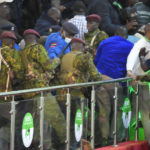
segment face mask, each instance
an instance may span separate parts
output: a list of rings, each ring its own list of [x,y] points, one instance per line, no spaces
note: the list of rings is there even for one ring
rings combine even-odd
[[[71,39],[66,37],[65,40],[66,44],[67,43],[71,42]]]

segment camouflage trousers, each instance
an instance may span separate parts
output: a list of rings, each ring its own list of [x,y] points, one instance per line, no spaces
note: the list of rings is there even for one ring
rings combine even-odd
[[[109,138],[113,139],[113,135],[114,119],[114,98],[113,100],[114,92],[114,84],[108,84],[110,85],[106,85],[99,87],[96,91],[96,102],[99,109],[98,114],[98,123],[96,126],[98,129],[99,127],[100,133],[99,138],[101,138],[101,144],[104,145],[106,144],[102,142],[104,142]],[[123,126],[122,119],[122,112],[120,109],[120,108],[123,104],[123,96],[122,87],[118,85],[118,99],[117,116],[117,139],[122,140],[125,138],[125,130]]]

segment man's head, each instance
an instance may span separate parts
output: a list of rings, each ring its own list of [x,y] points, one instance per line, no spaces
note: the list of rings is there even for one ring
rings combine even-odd
[[[116,29],[115,35],[118,36],[120,36],[126,39],[128,36],[128,32],[126,28],[122,26],[120,26],[120,27]]]
[[[77,27],[73,24],[69,22],[64,22],[66,23],[63,23],[61,31],[61,35],[65,40],[68,44],[69,43],[73,37],[77,34],[78,34],[79,31]]]
[[[1,4],[0,7],[0,17],[2,17],[2,18],[7,20],[11,20],[11,10],[9,6],[4,3],[5,4]]]
[[[1,34],[2,46],[8,46],[12,48],[14,47],[15,42],[17,39],[14,33],[9,31],[5,31]]]
[[[57,25],[59,23],[61,18],[61,14],[60,10],[54,7],[51,7],[48,11],[48,16],[57,22]]]
[[[95,14],[92,14],[86,17],[87,23],[88,32],[92,32],[96,30],[99,26],[101,18],[99,15]]]
[[[127,5],[128,6],[132,6],[138,2],[140,1],[138,0],[128,0],[126,1]]]
[[[150,24],[147,24],[145,27],[145,35],[150,41]]]
[[[72,9],[74,13],[74,15],[84,15],[85,13],[86,8],[85,4],[81,1],[78,0],[74,2]]]
[[[40,38],[40,34],[36,31],[32,29],[28,29],[24,31],[23,35],[25,42],[26,45],[31,44],[36,44]]]
[[[85,41],[79,38],[73,38],[71,41],[71,50],[74,51],[79,51],[83,52],[85,47]]]

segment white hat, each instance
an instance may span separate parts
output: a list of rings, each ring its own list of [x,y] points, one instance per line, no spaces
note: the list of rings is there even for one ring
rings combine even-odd
[[[0,3],[9,2],[13,2],[13,0],[0,0]]]

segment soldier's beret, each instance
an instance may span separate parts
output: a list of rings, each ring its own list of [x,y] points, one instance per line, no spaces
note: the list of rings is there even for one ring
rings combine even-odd
[[[73,38],[71,41],[71,43],[76,42],[83,43],[81,44],[85,45],[85,41],[79,38]]]
[[[35,35],[39,38],[40,38],[40,34],[36,31],[32,29],[28,29],[24,31],[23,36],[28,35],[26,34],[31,34]]]
[[[69,22],[65,22],[65,24],[64,22],[62,26],[64,30],[70,34],[75,35],[76,33],[77,35],[79,31],[77,27],[73,24]]]
[[[16,40],[17,40],[17,39],[14,33],[13,33],[9,31],[4,31],[1,35],[2,38],[10,38]]]
[[[101,21],[101,17],[99,15],[95,14],[90,14],[92,15],[88,15],[86,18],[87,21],[95,21],[99,23]]]

